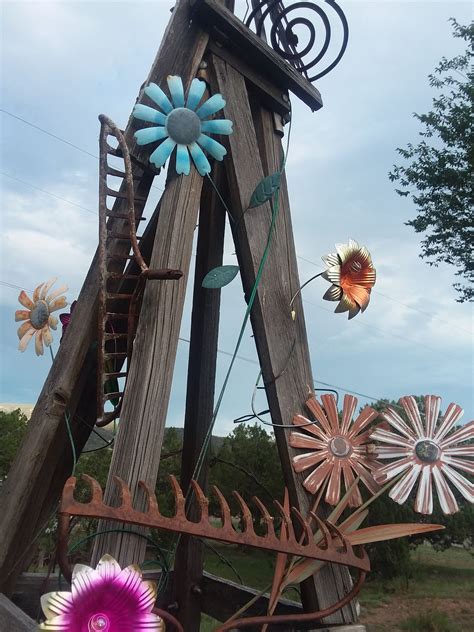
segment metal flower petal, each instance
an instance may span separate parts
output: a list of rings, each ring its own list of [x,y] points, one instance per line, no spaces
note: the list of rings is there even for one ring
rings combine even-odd
[[[47,620],[39,626],[39,630],[78,632],[85,630],[92,632],[107,630],[111,632],[115,630],[156,631],[164,630],[162,620],[152,612],[156,598],[156,589],[153,584],[142,580],[141,572],[134,565],[122,570],[116,561],[107,554],[99,561],[96,570],[84,565],[75,565],[72,579],[71,592],[54,592],[43,596],[40,603]]]
[[[337,253],[332,253],[322,258],[328,268],[320,275],[334,285],[324,294],[323,299],[331,301],[340,301],[335,310],[336,313],[349,312],[349,320],[361,311],[365,311],[370,301],[370,292],[376,281],[376,272],[372,262],[370,254],[367,249],[351,239],[348,244],[336,244]]]
[[[299,432],[290,432],[289,443],[292,447],[308,451],[293,457],[293,467],[297,473],[313,468],[302,483],[309,492],[314,494],[323,486],[327,486],[325,501],[334,506],[340,501],[341,482],[347,490],[357,475],[372,494],[380,488],[370,472],[380,466],[370,454],[367,445],[369,440],[368,425],[378,416],[378,412],[369,407],[364,408],[354,422],[353,418],[358,399],[351,395],[345,395],[341,419],[339,419],[336,400],[333,394],[321,396],[322,407],[314,396],[305,403],[315,419],[314,425],[306,425],[312,422],[301,415],[296,415],[293,419],[293,424],[300,427],[306,434]],[[360,506],[362,500],[359,489],[355,487],[348,504],[353,507]]]
[[[48,281],[37,286],[33,293],[33,299],[29,298],[23,289],[18,298],[21,305],[28,309],[18,310],[15,313],[15,321],[23,321],[23,324],[18,328],[17,333],[20,341],[18,349],[22,352],[25,350],[30,340],[35,336],[35,349],[36,355],[43,355],[44,351],[44,347],[43,342],[47,346],[51,345],[53,340],[51,330],[56,328],[57,320],[51,313],[67,305],[66,297],[61,294],[69,288],[63,286],[52,292],[48,293],[56,281],[56,276]]]
[[[442,510],[446,515],[459,511],[458,503],[447,481],[469,502],[474,503],[474,484],[458,471],[474,473],[474,452],[469,445],[459,445],[474,440],[474,420],[453,431],[453,427],[462,415],[463,411],[458,405],[450,403],[443,418],[439,416],[441,398],[430,394],[424,398],[424,422],[418,403],[413,396],[401,397],[400,403],[406,414],[406,422],[393,409],[389,408],[381,414],[392,427],[394,432],[378,428],[372,433],[371,438],[385,444],[376,448],[377,458],[391,461],[374,472],[375,479],[381,484],[391,480],[403,472],[402,476],[390,492],[390,497],[401,505],[406,501],[418,482],[414,510],[423,514],[431,514],[433,510],[433,481]]]
[[[191,170],[190,156],[199,174],[203,176],[211,172],[211,166],[201,147],[217,160],[221,161],[227,152],[223,146],[206,134],[230,135],[232,131],[232,122],[225,119],[204,120],[221,110],[225,105],[225,99],[217,93],[199,105],[206,88],[206,83],[196,78],[191,82],[186,99],[181,78],[176,76],[168,76],[167,81],[171,101],[160,87],[152,83],[145,88],[144,93],[157,104],[160,110],[139,103],[134,107],[133,116],[137,119],[148,122],[155,123],[156,127],[149,127],[135,131],[135,139],[140,146],[162,141],[148,158],[158,169],[163,166],[176,148],[176,170],[178,174],[188,175]]]

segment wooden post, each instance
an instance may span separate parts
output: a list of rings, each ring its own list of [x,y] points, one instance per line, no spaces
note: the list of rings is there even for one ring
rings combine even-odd
[[[69,472],[59,466],[64,454],[70,451],[69,439],[64,432],[64,413],[66,408],[73,419],[73,436],[76,431],[72,402],[80,400],[82,386],[87,376],[85,358],[91,344],[95,340],[97,324],[98,262],[96,253],[84,283],[73,319],[37,402],[28,426],[28,432],[17,454],[6,482],[1,486],[0,495],[0,589],[5,591],[11,589],[18,574],[22,569],[20,557],[44,524],[40,517],[52,511],[57,499],[57,490],[62,487]],[[172,71],[186,78],[193,78],[207,43],[209,37],[195,24],[190,21],[190,0],[178,0],[147,79],[159,83]],[[151,179],[146,190],[143,180],[148,163],[147,149],[136,145],[133,134],[137,127],[137,121],[130,117],[125,134],[133,159],[133,171],[137,194],[146,199]],[[122,200],[117,200],[113,210],[119,213],[125,213],[126,209]],[[61,480],[56,479],[52,486],[53,476],[58,466],[62,474]]]
[[[289,302],[300,285],[299,281],[286,183],[286,179],[282,177],[280,196],[280,209],[263,275],[252,311],[251,320],[273,423],[290,425],[294,414],[304,412],[304,403],[313,391],[313,381],[302,304],[299,296],[293,305],[297,315],[293,322]],[[233,121],[239,132],[228,137],[229,154],[226,166],[233,212],[238,216],[232,228],[245,292],[249,296],[268,237],[271,219],[270,203],[247,211],[251,195],[260,181],[281,168],[282,148],[280,137],[274,131],[273,114],[257,106],[252,114],[244,79],[240,73],[223,60],[213,56],[211,60],[217,79],[217,89],[227,96],[225,116]],[[308,579],[302,586],[302,598],[306,610],[324,608],[337,601],[351,586],[348,569],[329,565],[317,577]],[[291,503],[307,515],[312,500],[303,488],[301,475],[296,475],[292,467],[291,458],[295,453],[287,443],[286,430],[274,428],[286,484],[289,490]],[[348,607],[326,619],[328,623],[347,623],[356,620],[355,610]],[[260,132],[258,138],[255,128],[254,117]]]
[[[154,269],[169,268],[183,270],[184,276],[178,281],[147,281],[122,408],[119,428],[111,463],[105,496],[105,502],[113,504],[116,500],[116,491],[112,476],[118,476],[127,482],[133,493],[137,491],[137,506],[145,510],[143,494],[137,488],[138,481],[143,480],[153,489],[156,482],[182,314],[191,255],[194,230],[196,223],[202,186],[202,178],[194,169],[189,176],[174,177],[167,184],[162,198],[150,268]],[[122,566],[143,561],[146,547],[143,539],[128,533],[119,534],[115,533],[96,537],[94,546],[93,565],[105,553],[111,554]],[[100,522],[99,529],[108,527],[107,523]]]
[[[222,264],[225,222],[225,211],[210,181],[205,179],[201,204],[194,286],[185,417],[181,473],[181,486],[186,495],[213,413],[219,323],[220,289],[203,289],[202,281],[208,271]],[[199,632],[202,603],[203,544],[196,538],[182,536],[176,554],[173,579],[174,593],[173,601],[178,603],[177,615],[186,632]],[[197,481],[206,494],[208,462],[207,456]],[[214,176],[219,191],[223,192],[223,166],[216,162]],[[200,520],[199,510],[192,501],[187,512],[190,520]]]

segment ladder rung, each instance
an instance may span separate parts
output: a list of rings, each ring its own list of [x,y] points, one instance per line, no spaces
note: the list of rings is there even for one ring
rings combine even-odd
[[[104,392],[104,398],[103,396],[104,401],[114,399],[123,395],[123,392],[112,392],[114,393],[109,393],[105,394]]]
[[[116,191],[108,187],[107,186],[107,190],[106,195],[109,196],[118,198],[123,199],[128,199],[128,195],[126,192]],[[134,201],[139,202],[146,202],[147,198],[142,197],[138,196],[134,196]]]
[[[106,296],[106,300],[122,299],[126,300],[124,299],[130,300],[133,296],[133,294],[117,293],[110,293],[108,292]]]
[[[107,312],[105,316],[107,320],[124,319],[128,319],[129,314],[127,313]]]
[[[128,214],[124,214],[114,213],[113,210],[107,209],[106,210],[106,214],[109,218],[110,217],[127,220],[128,222],[129,218]],[[136,217],[134,218],[135,222],[145,221],[147,219],[143,217],[138,218]]]
[[[112,232],[107,236],[120,240],[125,240],[130,241],[130,234],[122,233],[116,233]],[[140,236],[136,236],[137,241],[141,240],[143,238]]]
[[[106,170],[107,174],[113,176],[122,178],[126,176],[126,173],[122,171],[109,166],[110,165],[107,165]]]
[[[104,375],[104,379],[111,378],[116,378],[127,377],[128,373],[126,372],[113,372],[111,373],[105,373]]]
[[[112,260],[121,260],[121,261],[125,260],[129,260],[134,259],[134,255],[129,255],[107,254],[107,259]]]
[[[109,334],[111,333],[105,333],[104,335],[104,339],[108,340],[117,339],[127,338],[128,337],[128,333],[115,333]]]
[[[140,275],[132,274],[122,274],[120,273],[113,272],[106,274],[109,279],[137,279],[141,276]]]
[[[128,353],[126,352],[108,352],[104,354],[104,358],[106,359],[110,358],[127,357]]]

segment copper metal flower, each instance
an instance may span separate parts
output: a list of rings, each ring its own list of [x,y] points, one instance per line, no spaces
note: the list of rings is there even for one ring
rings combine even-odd
[[[161,618],[152,612],[156,597],[156,589],[155,585],[142,579],[142,575],[138,567],[130,566],[122,570],[117,562],[110,555],[105,555],[99,562],[96,569],[80,564],[75,565],[72,577],[71,592],[54,592],[43,595],[41,599],[41,605],[47,620],[39,626],[39,630],[73,632],[93,632],[147,631],[161,632],[164,628]]]
[[[35,347],[36,355],[43,355],[44,351],[43,343],[47,346],[51,345],[53,340],[51,330],[57,328],[58,320],[52,313],[57,310],[62,309],[67,305],[66,297],[61,295],[68,289],[65,285],[52,292],[48,292],[57,279],[55,277],[44,283],[40,284],[34,291],[32,299],[31,300],[23,289],[18,298],[19,302],[27,309],[15,311],[15,321],[25,321],[18,329],[17,333],[20,340],[18,349],[23,352],[26,348],[31,338],[35,335]]]
[[[327,485],[325,501],[333,506],[339,502],[342,476],[344,480],[344,485],[347,490],[358,476],[371,493],[376,493],[379,487],[370,472],[381,465],[369,454],[367,446],[371,430],[367,428],[370,422],[377,417],[378,412],[367,406],[363,409],[354,422],[352,420],[358,401],[353,395],[345,395],[341,419],[339,419],[336,400],[333,394],[328,394],[321,397],[322,407],[314,396],[305,403],[317,422],[309,426],[310,420],[301,415],[296,415],[291,422],[296,426],[304,426],[304,432],[290,432],[289,443],[294,448],[308,449],[310,450],[293,458],[293,467],[297,473],[313,468],[302,484],[313,495],[323,485]],[[355,487],[348,504],[353,507],[359,506],[362,502],[360,491]]]
[[[340,301],[335,310],[336,313],[349,312],[349,320],[361,312],[365,311],[369,303],[371,290],[376,280],[376,272],[369,251],[350,238],[349,244],[336,244],[336,252],[321,258],[328,267],[326,271],[322,273],[322,277],[331,282],[331,286],[324,295],[323,299],[331,301]]]
[[[404,503],[415,486],[416,482],[420,479],[415,502],[415,511],[425,514],[431,514],[433,510],[433,493],[432,486],[434,482],[442,510],[445,514],[451,514],[460,510],[447,480],[470,502],[474,503],[474,485],[461,474],[458,470],[474,474],[474,446],[472,442],[474,438],[474,420],[452,431],[453,427],[463,414],[463,410],[454,403],[450,403],[443,417],[439,417],[441,398],[433,395],[425,396],[424,424],[415,399],[411,396],[402,397],[399,402],[405,411],[408,419],[407,424],[393,408],[388,408],[382,415],[396,432],[378,428],[372,433],[372,437],[386,445],[376,447],[377,456],[381,459],[388,459],[392,461],[374,473],[376,480],[381,484],[404,472],[401,478],[390,491],[390,497],[400,504]],[[466,441],[471,441],[470,445],[466,445]]]

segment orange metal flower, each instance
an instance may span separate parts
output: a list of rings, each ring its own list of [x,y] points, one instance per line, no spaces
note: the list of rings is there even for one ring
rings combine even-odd
[[[441,398],[433,395],[427,395],[425,401],[423,422],[415,398],[411,396],[402,397],[399,401],[406,413],[409,422],[407,424],[394,409],[388,408],[382,414],[395,432],[379,428],[373,432],[372,438],[385,444],[376,448],[376,454],[381,459],[389,459],[390,463],[386,464],[373,474],[380,485],[403,473],[400,479],[390,491],[390,497],[398,503],[403,504],[408,498],[418,480],[419,484],[415,502],[415,511],[424,514],[431,514],[433,510],[433,480],[435,485],[442,511],[446,514],[452,514],[459,510],[457,502],[447,482],[448,480],[464,497],[468,502],[474,503],[474,484],[461,474],[458,470],[474,475],[474,420],[453,431],[453,427],[463,414],[461,407],[453,403],[449,405],[443,417],[439,417]]]
[[[377,411],[367,406],[362,411],[354,422],[352,420],[358,401],[353,395],[345,395],[341,419],[339,419],[336,400],[332,393],[321,396],[322,407],[314,396],[305,403],[317,422],[313,424],[302,415],[296,415],[291,422],[296,426],[303,426],[306,433],[290,432],[289,443],[292,447],[311,450],[293,458],[293,467],[296,472],[301,472],[316,466],[304,480],[303,485],[311,493],[316,493],[321,486],[327,484],[325,501],[331,505],[335,505],[339,502],[342,476],[347,490],[358,476],[372,494],[377,492],[379,488],[371,472],[381,465],[369,454],[367,446],[371,431],[366,428],[378,415]],[[356,507],[362,503],[360,491],[356,486],[349,500],[349,506]]]
[[[361,312],[365,311],[369,303],[371,290],[376,280],[376,272],[369,251],[350,238],[349,244],[336,244],[337,253],[332,253],[322,258],[328,267],[326,271],[322,273],[322,277],[334,284],[324,294],[323,299],[331,301],[340,301],[334,312],[338,313],[349,311],[349,320]]]
[[[32,299],[31,300],[23,289],[18,298],[19,302],[27,309],[15,311],[15,321],[25,321],[18,329],[17,333],[20,340],[18,349],[23,352],[26,348],[31,338],[35,335],[35,347],[36,355],[43,355],[44,351],[43,343],[47,346],[51,345],[53,340],[51,330],[57,328],[58,320],[51,312],[64,308],[67,304],[66,297],[60,295],[69,289],[65,285],[52,292],[48,293],[50,289],[57,279],[55,277],[44,283],[40,284],[34,291]]]

